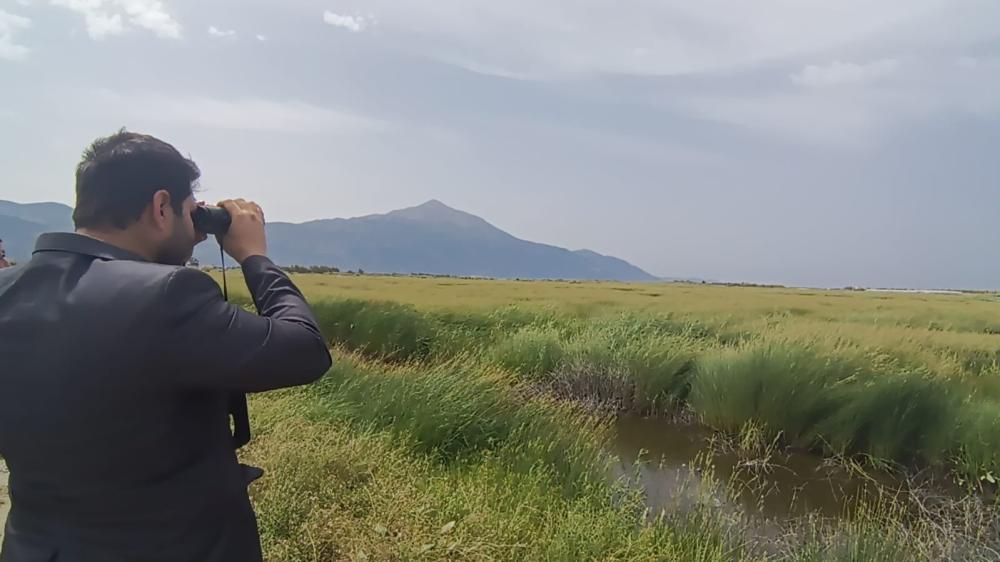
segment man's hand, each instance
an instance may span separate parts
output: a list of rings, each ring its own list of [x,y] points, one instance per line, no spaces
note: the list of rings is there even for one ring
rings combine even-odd
[[[229,230],[223,237],[221,242],[224,250],[234,259],[241,264],[249,257],[258,255],[267,256],[267,245],[264,224],[264,215],[260,206],[254,202],[248,202],[242,199],[220,201],[217,205],[228,211],[232,220]]]

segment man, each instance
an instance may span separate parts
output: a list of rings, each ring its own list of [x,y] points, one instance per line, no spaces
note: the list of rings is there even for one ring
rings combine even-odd
[[[0,269],[10,267],[11,264],[7,261],[6,257],[6,253],[3,245],[3,241],[4,240],[0,239]]]
[[[332,361],[310,309],[299,290],[267,257],[263,212],[257,204],[239,199],[220,202],[233,218],[222,248],[240,264],[259,316],[224,302],[217,284],[205,273],[183,266],[206,235],[196,232],[191,216],[196,204],[192,191],[201,172],[170,145],[153,137],[123,131],[97,141],[85,152],[76,172],[75,233],[43,233],[29,262],[0,272],[0,451],[10,470],[11,509],[0,557],[1,562],[249,562],[261,560],[260,543],[246,485],[258,474],[238,463],[234,448],[248,438],[243,394],[309,383],[324,375]],[[238,436],[230,428],[230,411],[234,416]]]

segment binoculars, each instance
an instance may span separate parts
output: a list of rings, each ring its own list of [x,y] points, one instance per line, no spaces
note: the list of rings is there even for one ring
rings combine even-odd
[[[228,211],[220,207],[208,206],[198,206],[192,212],[192,217],[195,229],[207,235],[225,235],[231,225],[231,217]]]

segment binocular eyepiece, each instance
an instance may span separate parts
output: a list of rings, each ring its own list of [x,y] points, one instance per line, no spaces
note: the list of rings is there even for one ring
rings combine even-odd
[[[231,225],[231,217],[228,211],[220,207],[208,206],[197,206],[192,213],[192,218],[196,231],[201,232],[207,235],[225,235]]]

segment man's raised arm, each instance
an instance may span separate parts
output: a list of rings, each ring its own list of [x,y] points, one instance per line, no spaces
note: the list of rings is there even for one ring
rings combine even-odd
[[[167,350],[163,365],[174,371],[167,376],[183,386],[220,388],[237,391],[254,392],[305,384],[317,380],[331,367],[332,360],[316,321],[303,295],[288,277],[266,256],[262,210],[255,204],[237,200],[220,203],[233,216],[230,231],[223,239],[223,248],[241,264],[247,285],[259,313],[255,315],[225,301],[216,282],[202,272],[190,269],[179,269],[173,273],[163,288],[161,318],[165,321],[164,334],[171,334],[171,340],[162,346]]]

